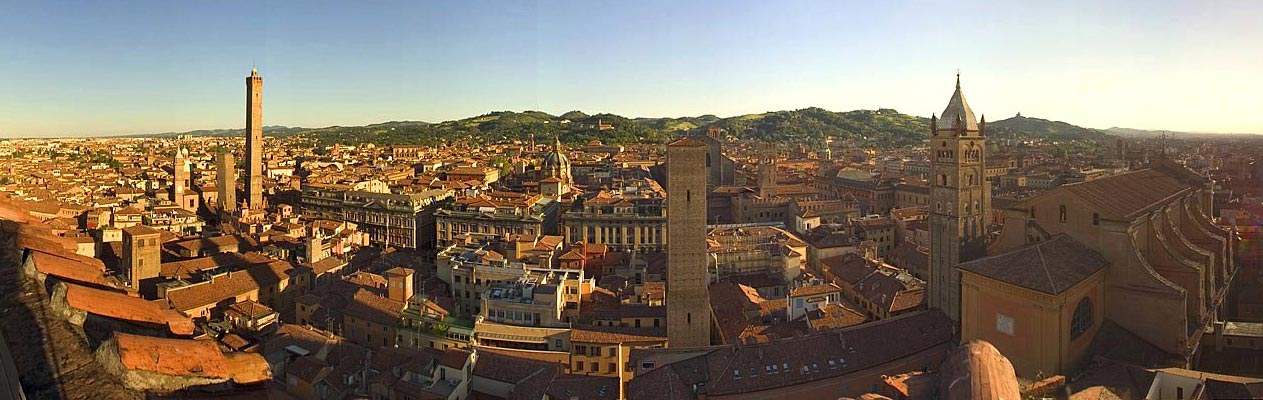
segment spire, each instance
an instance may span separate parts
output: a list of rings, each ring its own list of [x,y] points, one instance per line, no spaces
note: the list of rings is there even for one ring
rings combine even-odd
[[[941,114],[940,120],[941,124],[935,129],[945,129],[955,130],[958,126],[962,127],[964,131],[978,131],[977,121],[973,113],[965,99],[960,85],[959,72],[958,72],[955,90],[949,100],[949,103]]]
[[[555,137],[555,141],[554,148],[558,153],[562,150],[562,146],[560,140],[560,135],[559,134]]]

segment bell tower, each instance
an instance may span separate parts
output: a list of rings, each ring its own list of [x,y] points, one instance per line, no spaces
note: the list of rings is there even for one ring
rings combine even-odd
[[[985,255],[991,198],[990,184],[985,178],[985,116],[978,122],[963,95],[958,72],[955,90],[941,116],[932,116],[930,123],[931,198],[930,229],[929,306],[943,310],[953,321],[960,322],[960,285],[958,265]]]

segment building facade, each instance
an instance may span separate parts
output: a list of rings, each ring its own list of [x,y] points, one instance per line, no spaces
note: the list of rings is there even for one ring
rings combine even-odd
[[[665,193],[654,184],[654,190],[638,190],[634,192],[600,192],[594,196],[582,197],[567,205],[560,219],[560,231],[568,243],[579,241],[608,245],[611,251],[623,251],[652,252],[661,251],[666,243],[666,220]]]
[[[499,235],[520,235],[533,236],[549,234],[556,234],[560,211],[560,203],[553,199],[537,195],[525,195],[517,193],[493,192],[482,196],[462,198],[456,201],[449,207],[441,208],[435,212],[438,246],[443,247],[453,244],[458,237],[469,233]]]

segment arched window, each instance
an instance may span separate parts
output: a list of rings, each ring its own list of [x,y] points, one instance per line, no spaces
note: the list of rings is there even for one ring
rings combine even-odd
[[[1067,221],[1067,210],[1065,205],[1060,205],[1059,208],[1059,222],[1064,223]]]
[[[1072,341],[1076,339],[1087,331],[1093,325],[1092,304],[1089,298],[1083,298],[1077,305],[1074,311],[1070,327],[1070,337]]]

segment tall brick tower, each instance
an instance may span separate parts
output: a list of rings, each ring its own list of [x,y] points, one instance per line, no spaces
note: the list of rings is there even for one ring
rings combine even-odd
[[[706,223],[707,203],[707,186],[708,178],[706,164],[708,149],[706,144],[692,138],[684,137],[669,143],[667,150],[667,241],[668,263],[667,290],[667,330],[669,347],[685,347],[708,346],[711,342],[711,311],[708,294],[709,275],[707,269]]]
[[[141,292],[142,296],[152,298],[154,294],[154,280],[161,272],[160,232],[152,228],[142,225],[137,225],[122,229],[122,266],[128,277],[132,288]]]
[[[216,155],[216,171],[218,195],[217,200],[218,209],[222,214],[227,215],[233,214],[236,210],[237,206],[236,193],[236,176],[235,161],[232,153],[225,150]]]
[[[759,152],[759,156],[758,175],[757,180],[759,197],[763,199],[770,199],[775,196],[776,190],[776,181],[777,167],[776,163],[777,155],[777,150],[775,145],[771,143],[764,143]]]
[[[261,94],[263,83],[262,77],[258,74],[257,69],[252,69],[251,75],[246,79],[247,94],[246,101],[246,155],[247,167],[246,185],[248,205],[249,209],[259,209],[264,208],[262,190],[263,177],[262,158],[263,133],[262,120],[262,103]]]
[[[985,117],[979,122],[963,97],[958,73],[956,88],[940,118],[932,116],[930,124],[931,132],[930,239],[929,306],[943,310],[953,321],[960,322],[960,286],[958,264],[985,256],[988,218],[991,206],[990,184],[985,178]]]

